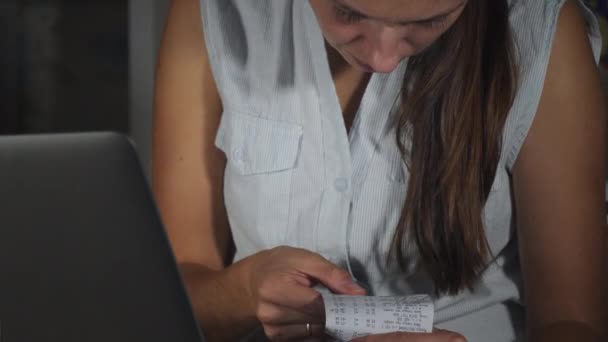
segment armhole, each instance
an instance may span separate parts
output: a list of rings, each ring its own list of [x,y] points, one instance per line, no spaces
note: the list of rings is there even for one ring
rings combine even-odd
[[[544,21],[540,20],[540,26],[545,24],[546,28],[538,27],[539,24],[530,24],[532,32],[541,32],[536,41],[541,42],[540,46],[535,46],[534,55],[523,56],[526,52],[520,50],[520,74],[521,80],[514,103],[506,123],[504,131],[506,135],[506,168],[511,171],[533,123],[538,110],[551,55],[558,22],[562,9],[567,0],[561,0],[554,3],[552,8],[538,6],[534,9],[545,10],[549,13]],[[587,26],[588,37],[592,48],[596,64],[598,64],[601,52],[601,36],[597,19],[591,11],[581,0],[577,0]],[[542,17],[544,13],[529,13],[526,18],[537,18]],[[530,67],[522,68],[523,63],[530,63]],[[533,46],[533,42],[527,42],[529,44]],[[522,48],[529,48],[527,45]]]
[[[222,66],[219,57],[219,48],[214,40],[219,36],[221,32],[215,32],[222,27],[213,21],[217,16],[218,6],[217,1],[229,1],[227,0],[199,0],[200,6],[200,17],[206,51],[211,73],[215,82],[216,87],[221,98],[223,99],[222,84]]]

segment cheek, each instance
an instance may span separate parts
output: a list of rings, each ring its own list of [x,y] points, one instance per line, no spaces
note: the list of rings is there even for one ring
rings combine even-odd
[[[441,36],[444,32],[426,32],[412,32],[406,39],[406,40],[412,51],[412,55],[418,54],[422,52],[434,44]]]
[[[362,60],[369,60],[371,55],[378,48],[378,37],[374,36],[373,30],[363,24],[355,25],[344,25],[333,20],[328,20],[320,22],[324,37],[333,47],[347,52]],[[447,29],[434,31],[425,29],[418,29],[414,28],[403,32],[394,37],[393,46],[399,59],[405,58],[422,53],[425,50],[438,40]]]
[[[421,53],[436,42],[436,39],[431,39],[419,37],[416,37],[409,40],[408,39],[408,44],[411,50],[411,55],[415,55]]]
[[[324,24],[322,22],[321,26],[323,33],[325,37],[332,45],[337,46],[342,46],[350,43],[358,39],[362,35],[360,29],[358,29],[356,25],[344,25],[337,23],[333,22],[329,22]]]

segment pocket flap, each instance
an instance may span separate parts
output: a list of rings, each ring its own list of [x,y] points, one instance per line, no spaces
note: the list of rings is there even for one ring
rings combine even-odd
[[[294,124],[271,120],[234,112],[223,112],[221,121],[216,138],[215,145],[225,153],[229,163],[242,175],[247,175],[280,171],[290,169],[295,167],[299,152],[301,139],[303,131],[301,126]]]

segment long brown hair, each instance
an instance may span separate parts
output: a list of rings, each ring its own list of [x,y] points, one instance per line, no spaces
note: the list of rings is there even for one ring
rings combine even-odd
[[[397,131],[398,144],[411,176],[408,182],[408,190],[400,222],[393,240],[393,250],[403,268],[406,260],[404,242],[408,234],[416,242],[424,268],[434,282],[437,293],[455,294],[466,288],[471,288],[486,265],[490,252],[484,229],[483,210],[491,189],[501,152],[502,132],[517,88],[517,67],[514,42],[512,38],[507,0],[469,0],[459,19],[434,45],[418,55],[410,58],[403,85]]]

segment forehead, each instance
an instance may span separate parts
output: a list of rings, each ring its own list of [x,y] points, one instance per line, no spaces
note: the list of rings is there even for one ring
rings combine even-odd
[[[389,19],[410,20],[418,20],[422,18],[429,18],[446,12],[453,9],[464,2],[462,0],[328,0],[337,2],[368,16],[372,17]]]

